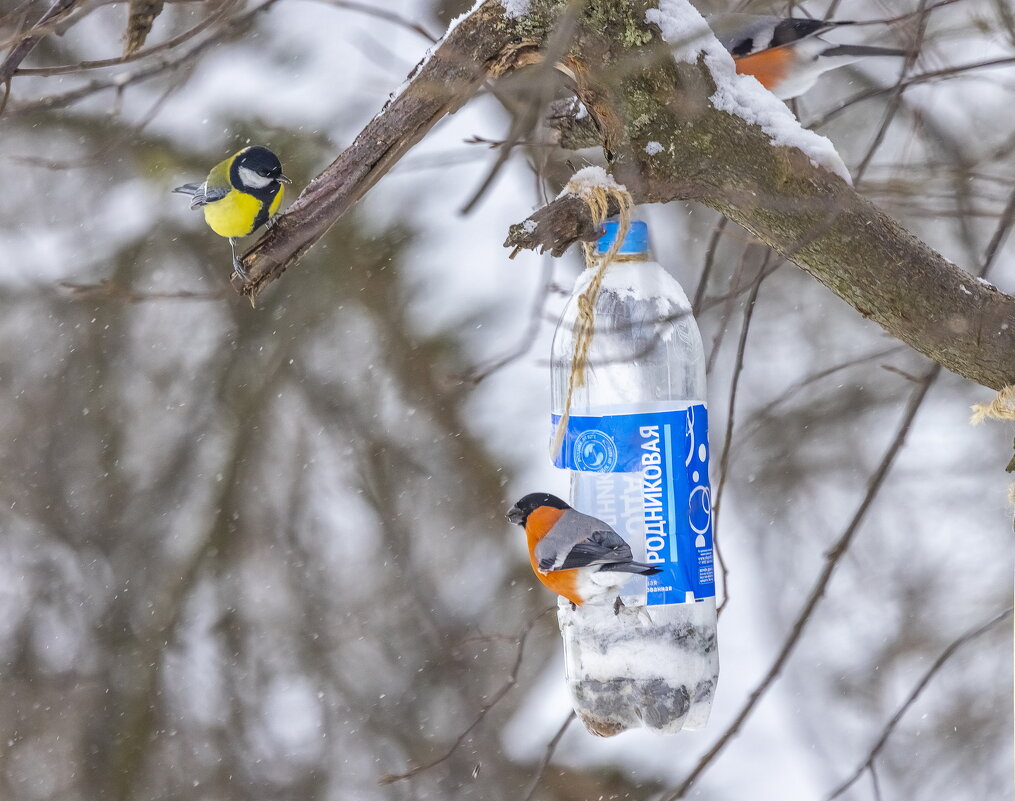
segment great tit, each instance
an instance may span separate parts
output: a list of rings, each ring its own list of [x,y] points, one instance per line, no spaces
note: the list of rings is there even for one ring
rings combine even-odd
[[[283,174],[281,164],[277,156],[266,147],[253,146],[242,149],[213,167],[204,183],[187,183],[171,191],[192,196],[190,209],[203,207],[206,222],[214,232],[229,239],[233,260],[233,270],[245,282],[248,277],[235,253],[235,238],[247,236],[266,223],[277,213],[284,195],[284,186],[291,181]]]

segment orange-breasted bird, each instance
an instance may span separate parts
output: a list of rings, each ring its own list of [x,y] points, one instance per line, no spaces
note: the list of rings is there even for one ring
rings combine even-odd
[[[840,26],[856,23],[852,22],[731,13],[709,16],[708,22],[718,39],[734,58],[738,73],[752,75],[767,88],[782,99],[794,98],[809,90],[823,73],[849,64],[867,56],[905,56],[907,51],[892,48],[847,44],[834,44],[821,38],[821,34]]]
[[[658,568],[633,560],[631,547],[609,524],[574,509],[558,497],[547,493],[531,493],[520,499],[507,513],[508,520],[525,528],[531,565],[537,577],[545,586],[577,605],[588,602],[607,601],[617,597],[617,590],[634,574],[649,576],[661,572]]]

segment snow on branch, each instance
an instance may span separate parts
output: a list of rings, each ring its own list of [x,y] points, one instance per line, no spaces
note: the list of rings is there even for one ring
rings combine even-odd
[[[701,58],[717,88],[709,99],[714,108],[736,115],[749,124],[757,125],[768,135],[773,146],[797,148],[808,156],[815,166],[821,166],[851,183],[848,170],[832,144],[827,138],[803,127],[787,106],[752,76],[737,74],[732,57],[716,38],[699,12],[686,0],[659,0],[659,7],[647,9],[644,20],[659,27],[664,41],[671,44],[674,60],[694,64]]]
[[[687,0],[599,0],[484,0],[453,25],[403,87],[341,155],[310,184],[277,224],[243,259],[251,280],[233,287],[252,298],[293,264],[440,119],[464,105],[486,81],[542,60],[545,51],[571,79],[579,102],[573,107],[590,118],[584,133],[596,132],[614,176],[641,203],[696,200],[718,210],[823,283],[864,316],[875,320],[894,336],[961,376],[995,389],[1015,382],[1015,299],[954,266],[853,190],[841,160],[828,140],[802,128],[786,107],[752,78],[737,75],[731,59]],[[563,195],[509,230],[506,247],[546,249],[559,256],[573,243],[596,237],[586,204],[574,195]]]

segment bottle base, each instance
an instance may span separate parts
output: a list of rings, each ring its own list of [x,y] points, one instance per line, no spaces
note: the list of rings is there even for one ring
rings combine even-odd
[[[667,734],[703,728],[707,723],[718,677],[714,598],[699,603],[648,607],[587,604],[573,608],[569,602],[558,605],[558,620],[564,642],[566,678],[576,713],[590,733],[607,738],[626,730],[641,727]]]

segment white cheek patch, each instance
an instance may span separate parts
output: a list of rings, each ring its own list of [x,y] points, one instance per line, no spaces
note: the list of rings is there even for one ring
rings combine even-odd
[[[273,179],[259,175],[254,171],[241,165],[238,170],[239,177],[242,185],[252,188],[258,189],[266,187],[272,183]]]

